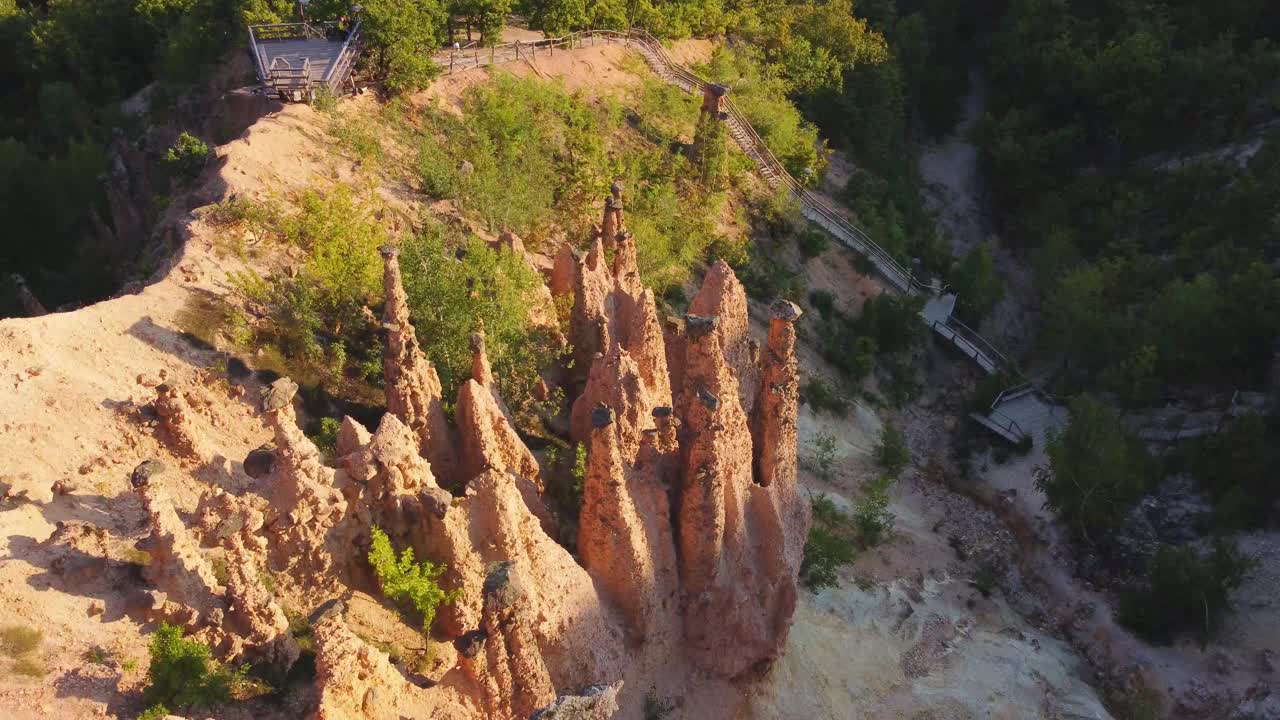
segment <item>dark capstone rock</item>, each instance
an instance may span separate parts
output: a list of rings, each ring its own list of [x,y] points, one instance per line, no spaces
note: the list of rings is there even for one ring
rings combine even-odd
[[[797,304],[783,299],[779,299],[773,303],[771,307],[772,317],[789,322],[795,322],[802,314],[802,310]]]
[[[425,488],[420,494],[421,504],[426,512],[437,519],[444,519],[452,504],[453,497],[448,491],[438,487]]]
[[[704,390],[699,390],[697,394],[698,399],[709,409],[714,411],[719,408],[720,403],[719,399],[714,395]]]
[[[651,413],[654,418],[670,418],[673,414],[673,408],[669,406],[658,406],[653,409]]]
[[[619,197],[624,189],[624,185],[621,180],[615,180],[611,185],[610,191],[614,197]]]
[[[470,350],[474,353],[483,352],[485,349],[485,339],[483,333],[473,333],[470,337]]]
[[[718,327],[719,321],[718,316],[702,316],[691,314],[686,314],[685,319],[685,327],[688,335],[693,338],[697,338],[702,337],[712,332]]]
[[[591,414],[591,419],[592,427],[598,429],[607,427],[613,423],[614,419],[613,411],[602,402],[592,409]]]
[[[289,405],[298,391],[298,385],[287,377],[282,377],[271,384],[263,393],[262,407],[265,412],[277,411]]]
[[[378,247],[378,251],[384,259],[390,259],[399,255],[401,249],[397,246],[392,244],[386,244]]]
[[[229,538],[237,534],[245,527],[246,519],[243,512],[235,512],[218,523],[214,533],[215,537],[220,540]]]
[[[309,616],[308,621],[313,627],[318,625],[331,617],[340,616],[345,612],[345,605],[341,599],[334,598],[327,601],[320,606]]]
[[[273,470],[276,459],[276,448],[270,444],[266,444],[248,453],[243,462],[243,467],[246,474],[255,479],[260,479],[270,474]]]
[[[551,705],[536,712],[531,716],[529,720],[610,720],[618,710],[617,696],[623,685],[622,680],[610,685],[594,685],[584,688],[573,694],[560,695]]]
[[[229,357],[226,362],[227,373],[232,379],[239,380],[246,379],[253,373],[243,360],[235,357]]]
[[[482,593],[486,603],[493,602],[498,609],[506,609],[515,605],[525,594],[523,583],[515,568],[514,563],[510,561],[503,561],[492,564],[484,581]]]
[[[484,630],[478,629],[463,634],[454,641],[454,646],[461,657],[472,658],[481,652],[487,639],[487,634]]]
[[[133,487],[139,488],[148,484],[152,478],[164,472],[166,468],[163,462],[155,459],[149,459],[139,464],[133,471],[131,475],[131,483]]]

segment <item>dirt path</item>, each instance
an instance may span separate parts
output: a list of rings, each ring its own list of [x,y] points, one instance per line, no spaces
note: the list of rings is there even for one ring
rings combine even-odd
[[[970,91],[963,100],[963,115],[957,126],[941,142],[922,148],[918,166],[925,185],[922,195],[926,208],[937,215],[938,230],[950,239],[953,254],[961,259],[983,242],[991,243],[996,268],[1005,285],[1005,296],[977,328],[1005,352],[1021,350],[1031,336],[1035,298],[1034,277],[1029,267],[1003,247],[992,223],[979,166],[979,150],[968,138],[986,108],[986,87],[983,78],[975,71],[970,72]]]

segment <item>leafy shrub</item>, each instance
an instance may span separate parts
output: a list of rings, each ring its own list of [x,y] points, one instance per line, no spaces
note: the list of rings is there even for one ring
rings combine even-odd
[[[825,232],[809,229],[801,232],[796,235],[797,244],[803,257],[807,260],[815,258],[826,252],[830,245],[830,238]]]
[[[809,464],[824,479],[830,479],[836,459],[836,439],[833,434],[824,431],[816,434],[810,444]]]
[[[379,136],[380,131],[367,116],[354,114],[335,119],[330,123],[329,132],[337,142],[338,146],[365,162],[377,162],[383,160],[386,155],[382,142]]]
[[[643,716],[644,720],[665,720],[675,711],[675,706],[673,702],[668,699],[659,698],[655,690],[651,690],[645,697],[643,712]]]
[[[585,443],[576,443],[571,449],[553,445],[546,450],[547,481],[545,494],[550,500],[560,519],[560,543],[572,551],[576,548],[578,523],[582,505],[586,468],[587,451]]]
[[[152,705],[137,716],[136,720],[161,720],[172,713],[163,705]]]
[[[977,385],[967,404],[970,411],[985,414],[989,413],[993,404],[1001,392],[1018,384],[1018,378],[1004,369],[990,375],[985,376]]]
[[[920,315],[923,305],[923,298],[892,295],[885,293],[869,299],[863,305],[862,314],[857,322],[857,328],[860,333],[874,338],[879,352],[888,353],[906,353],[918,348],[927,337],[928,329]]]
[[[386,533],[376,526],[372,530],[372,544],[368,559],[378,579],[379,585],[386,596],[394,601],[406,601],[423,616],[423,633],[429,632],[439,606],[454,603],[461,595],[461,590],[444,591],[437,582],[446,570],[446,565],[434,565],[427,560],[416,564],[412,548],[404,548],[398,559]]]
[[[214,213],[220,222],[257,226],[260,236],[305,249],[306,258],[297,276],[281,275],[265,278],[251,271],[228,274],[233,288],[263,321],[255,324],[235,321],[236,313],[224,312],[224,330],[241,348],[265,351],[260,366],[275,352],[283,357],[285,366],[278,369],[305,384],[332,382],[342,387],[350,376],[363,383],[369,376],[369,366],[379,364],[381,349],[374,325],[366,320],[366,308],[376,306],[382,295],[382,263],[376,249],[390,240],[382,224],[373,217],[375,197],[358,197],[350,186],[338,185],[323,193],[311,190],[298,197],[299,213],[289,217],[270,205],[255,206],[246,202],[222,206]]]
[[[1230,530],[1264,527],[1280,498],[1280,484],[1274,481],[1274,468],[1280,467],[1280,413],[1273,411],[1268,416],[1246,415],[1235,419],[1223,432],[1180,444],[1171,460],[1171,471],[1188,470],[1214,501],[1214,509],[1209,520],[1213,527]]]
[[[427,108],[417,112],[418,168],[428,193],[457,197],[462,205],[495,231],[510,229],[535,246],[551,237],[557,225],[573,236],[585,236],[597,214],[594,204],[612,182],[605,140],[620,124],[621,113],[615,103],[592,104],[566,92],[562,84],[532,78],[520,79],[499,71],[490,81],[467,89],[461,97],[466,121],[442,110]],[[466,161],[471,171],[463,176],[456,171]]]
[[[880,544],[892,530],[895,523],[895,517],[889,509],[890,502],[889,489],[894,481],[892,477],[884,476],[868,482],[863,486],[864,494],[862,498],[854,507],[853,522],[857,531],[859,543],[863,548],[873,547]]]
[[[820,493],[810,500],[814,519],[805,545],[799,576],[802,583],[814,592],[826,587],[838,587],[838,569],[853,562],[857,552],[851,534],[849,516],[838,509],[832,500],[824,494]]]
[[[828,361],[848,379],[855,382],[860,382],[874,371],[878,347],[874,338],[859,334],[855,324],[839,316],[837,311],[837,318],[823,324],[818,333],[818,348],[824,359]]]
[[[834,295],[828,290],[819,289],[811,292],[809,296],[810,304],[818,311],[823,320],[829,320],[833,314],[834,308]]]
[[[705,71],[707,75],[733,87],[735,102],[770,150],[787,170],[802,184],[811,185],[818,181],[826,169],[828,152],[815,127],[804,120],[798,110],[786,98],[786,83],[762,66],[760,55],[744,45],[733,49],[721,48],[716,51]]]
[[[180,135],[174,145],[169,148],[164,157],[164,163],[172,173],[192,177],[198,176],[207,163],[209,152],[208,146],[200,139],[184,131]]]
[[[901,430],[891,423],[886,422],[882,427],[877,444],[874,449],[874,454],[876,461],[888,474],[890,478],[897,478],[911,461],[910,452],[906,445],[905,438]]]
[[[807,404],[816,412],[828,412],[842,417],[846,415],[851,405],[850,401],[838,388],[834,387],[823,378],[815,376],[800,386],[800,400]]]
[[[337,437],[341,427],[340,421],[331,417],[325,417],[320,419],[318,430],[315,435],[310,436],[312,440],[325,456],[331,458],[336,449]]]
[[[143,693],[144,703],[149,707],[159,705],[177,708],[201,707],[227,701],[233,688],[244,681],[248,666],[232,669],[212,662],[209,647],[192,640],[184,639],[182,628],[163,623],[151,637],[150,650],[149,685]]]
[[[1212,553],[1203,559],[1193,548],[1162,546],[1151,561],[1145,579],[1121,592],[1119,615],[1121,622],[1150,641],[1169,644],[1180,635],[1194,632],[1203,646],[1220,625],[1223,617],[1230,608],[1230,592],[1237,588],[1256,564],[1255,560],[1244,555],[1234,543],[1220,539],[1215,541]]]
[[[799,275],[789,270],[782,264],[762,254],[754,255],[744,266],[734,268],[748,296],[762,302],[778,299],[799,300],[802,296],[802,282]]]

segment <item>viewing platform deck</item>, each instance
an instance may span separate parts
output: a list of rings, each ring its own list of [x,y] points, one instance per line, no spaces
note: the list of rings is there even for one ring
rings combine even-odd
[[[282,99],[289,101],[309,101],[318,89],[325,88],[336,94],[351,77],[351,73],[360,48],[360,23],[356,22],[349,31],[338,28],[337,23],[316,24],[292,23],[249,26],[250,50],[259,80],[265,86],[279,93]]]

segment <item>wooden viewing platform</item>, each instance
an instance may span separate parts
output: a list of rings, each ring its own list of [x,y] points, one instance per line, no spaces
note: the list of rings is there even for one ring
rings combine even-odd
[[[350,81],[353,67],[360,48],[360,23],[356,22],[349,32],[339,30],[336,23],[328,22],[317,25],[306,23],[289,23],[249,26],[250,50],[259,80],[265,87],[276,91],[284,101],[310,101],[318,89],[325,88],[336,94],[344,84]]]

